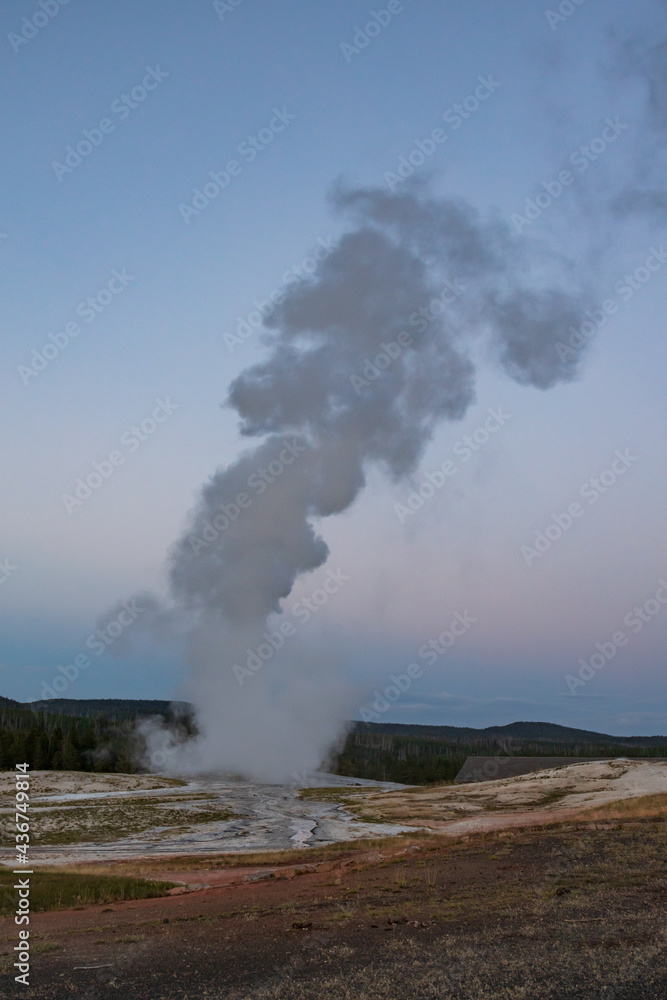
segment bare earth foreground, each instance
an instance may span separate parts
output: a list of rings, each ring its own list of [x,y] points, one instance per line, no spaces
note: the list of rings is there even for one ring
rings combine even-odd
[[[154,776],[34,775],[35,883],[43,864],[61,870],[136,875],[180,883],[169,896],[34,914],[31,927],[34,949],[30,990],[14,984],[10,953],[18,937],[11,916],[0,920],[1,996],[107,998],[248,998],[359,998],[433,1000],[552,1000],[656,1000],[667,996],[667,762],[613,761],[576,765],[484,784],[414,788],[364,784],[304,790],[234,784],[202,779],[196,786]],[[0,787],[1,820],[9,821],[9,775]],[[288,850],[257,855],[277,841]],[[121,814],[132,831],[112,827]],[[374,840],[380,830],[394,836]]]

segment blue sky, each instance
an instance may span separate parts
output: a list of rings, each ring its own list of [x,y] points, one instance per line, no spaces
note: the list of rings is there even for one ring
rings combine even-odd
[[[574,149],[600,135],[607,118],[626,114],[630,127],[526,232],[598,271],[599,287],[619,305],[593,341],[578,380],[547,392],[515,385],[489,359],[482,365],[475,404],[460,423],[441,427],[420,464],[425,475],[454,454],[457,442],[481,428],[490,408],[503,407],[511,417],[420,510],[401,520],[395,509],[424,478],[391,485],[377,471],[353,509],[320,525],[335,564],[351,578],[310,623],[311,639],[335,651],[361,709],[465,609],[479,621],[383,715],[386,721],[484,725],[534,718],[621,733],[667,733],[664,663],[667,606],[632,633],[625,616],[654,597],[667,573],[664,543],[665,476],[664,305],[667,265],[625,301],[613,284],[643,264],[662,234],[639,223],[581,232],[587,210],[630,169],[641,147],[642,88],[613,73],[613,37],[659,17],[659,6],[587,2],[552,29],[542,4],[406,0],[363,50],[350,54],[356,31],[373,19],[365,2],[275,4],[262,0],[225,4],[88,5],[72,0],[22,43],[13,39],[42,8],[26,0],[0,14],[5,181],[0,202],[4,451],[0,556],[7,567],[0,589],[0,692],[24,700],[37,700],[60,666],[72,663],[106,611],[130,592],[164,588],[165,557],[204,481],[241,451],[236,414],[220,406],[231,379],[266,353],[259,334],[229,349],[239,322],[342,228],[327,199],[334,182],[387,187],[386,176],[489,76],[499,85],[419,168],[440,195],[458,195],[509,218],[562,169]],[[178,655],[145,642],[129,656],[100,655],[66,691],[70,697],[172,697],[180,692],[184,671]],[[634,456],[624,473],[530,566],[520,551],[581,495],[582,486],[611,467],[618,451]],[[573,693],[566,681],[620,628],[630,640]],[[89,498],[69,511],[61,498],[115,451],[121,458]],[[226,188],[186,222],[182,206],[233,159],[238,165]],[[300,582],[286,609],[317,586],[324,569]],[[92,147],[65,172],[67,150],[84,140]],[[48,343],[42,371],[25,375]]]

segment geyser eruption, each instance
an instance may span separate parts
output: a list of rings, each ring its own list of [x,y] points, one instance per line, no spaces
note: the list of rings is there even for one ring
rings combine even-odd
[[[392,479],[412,472],[440,420],[461,420],[476,395],[474,353],[480,343],[516,381],[544,389],[574,377],[579,356],[561,360],[556,344],[588,305],[583,290],[574,287],[567,263],[512,235],[500,217],[482,217],[462,200],[439,200],[415,185],[399,195],[377,190],[336,191],[333,206],[351,222],[336,248],[311,279],[292,289],[267,322],[268,357],[234,379],[227,401],[240,415],[242,435],[263,440],[206,482],[186,530],[170,552],[170,589],[177,608],[187,619],[186,653],[190,670],[186,694],[196,706],[202,738],[173,757],[179,768],[223,769],[270,780],[287,780],[294,772],[318,766],[354,708],[336,665],[304,647],[306,636],[286,627],[280,609],[298,577],[324,565],[328,548],[319,531],[319,520],[349,508],[363,487],[369,465],[379,464]]]

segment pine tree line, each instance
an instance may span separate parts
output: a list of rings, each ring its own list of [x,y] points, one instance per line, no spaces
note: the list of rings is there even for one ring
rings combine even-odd
[[[111,714],[100,714],[95,705],[87,712],[87,703],[82,703],[81,715],[77,716],[68,711],[49,711],[41,704],[35,709],[0,698],[0,770],[13,770],[17,763],[29,763],[31,770],[77,770],[102,772],[135,773],[145,769],[138,763],[145,757],[145,744],[136,727],[137,719],[148,717],[148,713],[133,710],[138,703],[129,702],[124,710],[122,703],[110,701]],[[174,709],[166,702],[155,702],[148,705],[167,706],[157,713],[180,742],[197,733],[193,715]]]
[[[132,761],[133,738],[131,725],[110,726],[107,720],[51,717],[45,714],[26,719],[30,713],[21,713],[24,718],[14,718],[14,725],[0,725],[0,770],[13,770],[17,763],[29,763],[31,770],[75,770],[132,773],[138,769]]]
[[[410,784],[425,784],[453,780],[469,755],[495,756],[626,757],[646,758],[667,756],[667,746],[626,746],[585,743],[563,744],[514,740],[509,743],[493,739],[470,740],[467,744],[454,740],[397,736],[385,733],[353,731],[349,733],[342,749],[330,766],[331,770],[342,775]]]

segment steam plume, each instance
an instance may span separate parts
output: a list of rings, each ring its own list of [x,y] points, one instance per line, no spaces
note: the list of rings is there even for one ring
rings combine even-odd
[[[393,479],[412,473],[439,422],[460,420],[475,399],[475,352],[480,341],[515,381],[545,389],[575,376],[578,358],[563,361],[555,348],[565,329],[576,322],[586,304],[585,293],[574,287],[567,264],[515,238],[500,217],[483,217],[463,200],[435,200],[425,188],[414,187],[396,195],[377,190],[337,190],[332,206],[349,222],[339,244],[312,279],[292,289],[267,323],[268,357],[234,379],[227,401],[240,415],[242,436],[263,439],[231,465],[218,471],[204,487],[186,530],[170,552],[170,586],[177,608],[190,619],[186,654],[191,668],[189,696],[195,703],[204,738],[189,751],[191,767],[220,768],[281,781],[300,768],[316,768],[337,736],[351,704],[337,667],[305,649],[303,635],[285,643],[253,677],[244,665],[258,647],[277,635],[281,605],[299,576],[323,566],[329,551],[319,532],[319,520],[348,509],[363,488],[369,466],[378,465]],[[377,370],[372,360],[383,352],[390,363]]]

